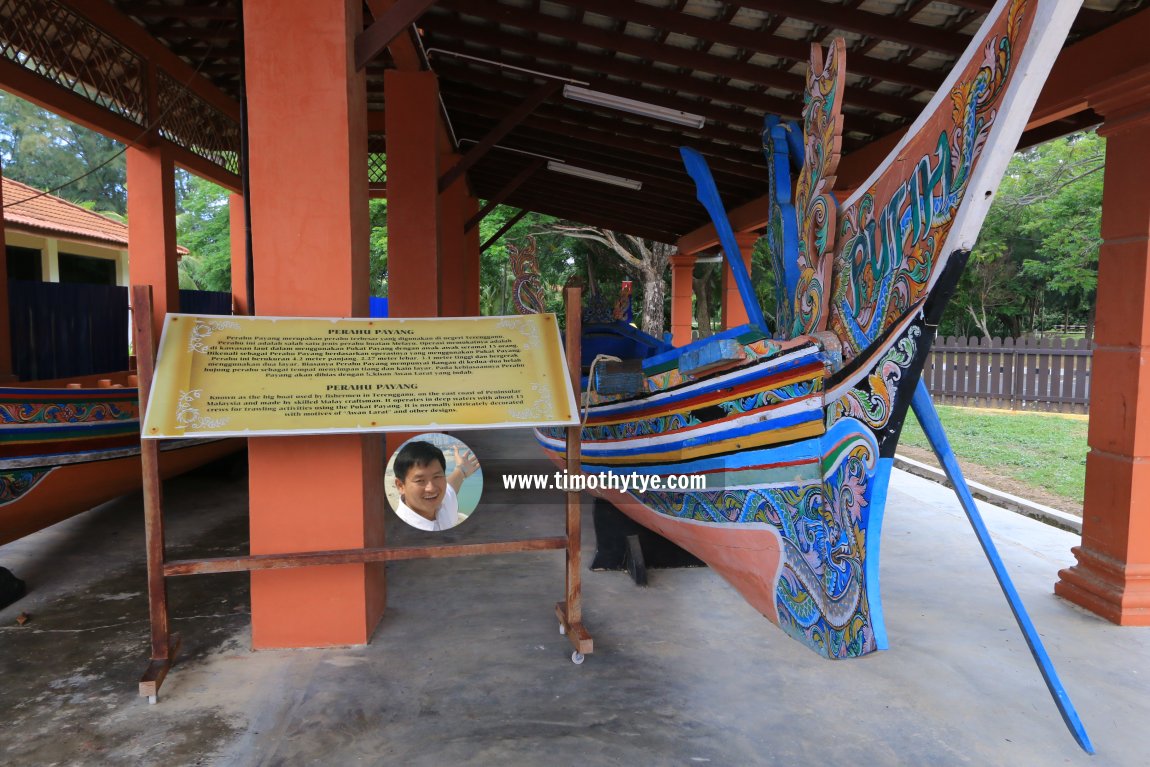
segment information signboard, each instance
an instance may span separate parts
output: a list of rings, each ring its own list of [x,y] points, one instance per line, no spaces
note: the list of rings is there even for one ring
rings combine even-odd
[[[568,425],[578,424],[578,412],[554,314],[503,317],[388,319],[286,318],[169,314],[166,318],[142,434],[146,438],[280,435]]]

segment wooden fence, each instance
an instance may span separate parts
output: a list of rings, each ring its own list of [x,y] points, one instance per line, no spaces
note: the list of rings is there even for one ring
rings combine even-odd
[[[129,360],[128,290],[124,287],[98,285],[21,281],[11,280],[8,286],[8,308],[11,327],[13,371],[21,381],[79,376],[126,370]]]
[[[992,339],[941,337],[936,340],[923,375],[935,403],[1010,409],[1081,413],[1088,412],[1091,366],[1091,342],[1083,339],[1042,338]]]

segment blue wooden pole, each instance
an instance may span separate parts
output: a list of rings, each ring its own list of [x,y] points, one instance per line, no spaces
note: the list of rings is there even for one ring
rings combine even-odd
[[[1089,754],[1094,754],[1095,750],[1030,618],[983,521],[956,460],[924,382],[920,379],[912,400],[912,407],[935,453],[943,467],[968,517],[1035,660],[1064,721],[1081,747]]]
[[[711,218],[733,273],[739,293],[747,313],[750,325],[762,332],[766,332],[766,326],[762,310],[754,291],[750,275],[743,261],[742,256],[713,179],[705,160],[698,152],[688,147],[679,147],[687,171],[696,184],[697,197],[709,214]]]

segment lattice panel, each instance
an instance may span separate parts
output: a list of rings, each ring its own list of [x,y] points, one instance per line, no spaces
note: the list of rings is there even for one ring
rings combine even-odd
[[[233,173],[239,174],[241,141],[239,124],[228,116],[208,103],[178,81],[160,70],[157,80],[161,135],[173,143]]]
[[[141,126],[145,124],[145,101],[142,77],[143,61],[138,55],[56,0],[0,0],[0,56],[9,60]]]
[[[386,154],[377,152],[370,152],[368,156],[368,163],[369,183],[376,184],[382,184],[386,183]]]

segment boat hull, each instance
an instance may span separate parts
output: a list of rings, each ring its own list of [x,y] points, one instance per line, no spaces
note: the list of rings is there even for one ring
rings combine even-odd
[[[869,352],[831,374],[830,353],[811,344],[756,357],[771,347],[745,338],[746,364],[694,380],[657,375],[647,378],[648,392],[592,403],[582,433],[581,472],[599,477],[595,494],[613,503],[632,519],[694,554],[723,576],[759,612],[818,654],[831,660],[862,656],[888,647],[879,588],[879,542],[894,449],[948,289],[939,290],[940,302],[917,306]],[[536,435],[548,458],[563,467],[565,446],[562,429],[538,429]],[[706,489],[668,490],[671,476],[679,486],[687,476],[706,476]],[[965,260],[962,254],[948,264],[944,285],[954,284]],[[639,485],[634,477],[658,478],[663,488]],[[612,475],[631,475],[627,491],[622,491]]]
[[[112,383],[111,377],[101,386],[90,388],[56,382],[0,388],[0,544],[10,542],[124,494],[139,490],[142,485],[140,450],[138,392],[135,387]],[[208,439],[163,442],[160,453],[161,477],[169,478],[241,449],[242,440]]]
[[[137,449],[117,457],[47,466],[0,469],[0,545],[19,539],[120,496],[140,490],[142,483],[141,455]],[[165,479],[173,477],[233,453],[242,448],[242,440],[228,439],[186,445],[178,444],[165,445],[160,454],[160,475]]]

